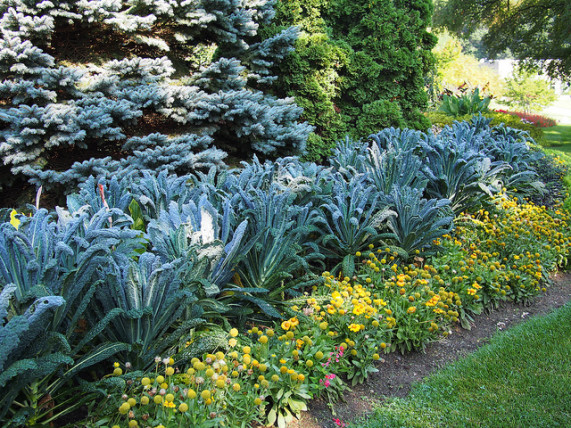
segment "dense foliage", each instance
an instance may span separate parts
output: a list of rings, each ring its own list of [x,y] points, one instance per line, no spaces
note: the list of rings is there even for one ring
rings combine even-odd
[[[315,127],[315,132],[308,142],[308,159],[317,160],[327,156],[335,142],[349,133],[354,137],[368,135],[386,127],[407,127],[426,130],[428,124],[421,113],[427,104],[424,77],[434,62],[430,51],[437,40],[427,30],[431,20],[432,2],[423,0],[409,2],[393,1],[372,3],[367,0],[350,1],[338,0],[333,2],[286,0],[277,2],[277,17],[267,30],[271,35],[285,26],[296,25],[301,27],[301,35],[296,44],[296,51],[280,62],[276,88],[282,96],[295,96],[296,102],[304,108],[304,118]]]
[[[566,261],[570,239],[567,214],[556,207],[554,213],[511,197],[541,194],[544,186],[534,166],[551,162],[528,146],[528,134],[502,125],[492,127],[482,116],[446,127],[438,134],[388,128],[372,136],[370,142],[346,140],[335,149],[327,167],[289,157],[273,161],[244,163],[240,169],[177,176],[166,173],[135,172],[112,178],[90,178],[55,212],[31,208],[30,217],[13,211],[0,227],[0,385],[5,391],[1,418],[8,423],[46,423],[88,401],[90,412],[85,423],[138,423],[242,426],[250,421],[277,422],[280,427],[306,407],[307,399],[321,395],[333,401],[343,392],[342,374],[355,385],[369,376],[381,351],[418,349],[446,332],[453,321],[468,326],[471,316],[502,299],[526,300],[540,291],[549,271]],[[87,382],[86,368],[102,379]],[[117,360],[112,376],[105,375],[110,362]]]
[[[0,178],[2,188],[19,176],[37,185],[74,185],[92,175],[111,174],[123,169],[153,169],[183,174],[199,168],[222,165],[227,153],[249,158],[253,152],[263,156],[276,156],[303,152],[311,126],[297,122],[303,110],[291,99],[276,98],[267,93],[267,86],[275,79],[270,69],[273,62],[283,59],[292,48],[299,31],[290,26],[263,40],[257,33],[258,27],[269,22],[274,15],[273,2],[224,0],[220,2],[122,1],[87,2],[74,0],[61,2],[17,1],[1,1],[0,94],[0,155],[4,164]]]

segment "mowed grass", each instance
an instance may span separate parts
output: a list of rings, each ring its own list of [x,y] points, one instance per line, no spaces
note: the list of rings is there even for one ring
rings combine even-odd
[[[486,345],[473,354],[428,377],[425,381],[414,386],[409,396],[404,399],[393,399],[376,410],[372,417],[351,426],[367,428],[391,427],[571,427],[571,303],[546,316],[534,318],[507,331],[499,333]]]
[[[562,152],[566,154],[571,154],[571,125],[559,125],[543,129],[545,138],[547,141],[548,146],[551,150]]]

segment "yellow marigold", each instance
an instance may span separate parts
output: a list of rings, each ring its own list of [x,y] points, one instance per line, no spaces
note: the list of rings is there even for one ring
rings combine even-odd
[[[416,312],[416,307],[412,306],[408,308],[407,311],[408,314],[412,314]]]
[[[352,323],[348,327],[348,329],[354,332],[359,332],[361,329],[361,325]]]

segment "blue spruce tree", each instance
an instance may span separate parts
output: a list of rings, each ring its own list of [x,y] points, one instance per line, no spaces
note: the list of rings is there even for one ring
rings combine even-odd
[[[266,157],[303,152],[311,126],[297,122],[302,112],[292,99],[279,99],[267,94],[268,85],[276,78],[270,72],[271,67],[290,52],[297,37],[297,29],[293,27],[264,40],[257,34],[258,27],[274,17],[273,0],[72,0],[55,2],[42,0],[0,0],[0,154],[3,164],[0,168],[0,188],[6,188],[17,176],[34,184],[72,186],[92,175],[116,174],[134,169],[149,169],[184,174],[196,169],[223,165],[228,153],[243,159],[254,153]]]

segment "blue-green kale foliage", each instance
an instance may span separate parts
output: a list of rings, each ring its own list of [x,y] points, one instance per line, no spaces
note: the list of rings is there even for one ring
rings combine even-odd
[[[480,208],[490,193],[498,192],[507,182],[533,183],[539,179],[533,168],[539,156],[528,147],[527,135],[502,126],[492,128],[481,116],[470,123],[455,123],[438,134],[388,128],[362,141],[345,140],[337,146],[328,166],[320,166],[291,156],[273,161],[243,163],[242,168],[177,176],[167,172],[133,171],[107,178],[88,178],[77,193],[69,196],[66,208],[32,210],[32,216],[17,215],[20,224],[0,223],[0,385],[6,392],[0,417],[13,410],[12,401],[29,388],[54,394],[77,373],[115,355],[141,369],[151,366],[155,357],[186,341],[192,329],[208,320],[232,318],[234,324],[248,320],[280,317],[284,296],[297,294],[320,281],[318,273],[326,269],[352,276],[355,266],[355,253],[366,249],[370,244],[388,246],[402,262],[436,251],[435,240],[452,230],[454,214]]]

